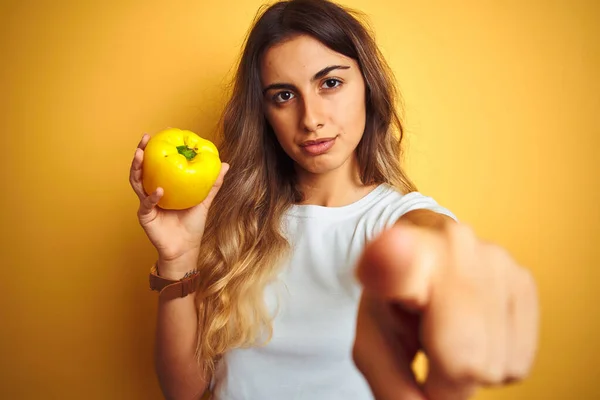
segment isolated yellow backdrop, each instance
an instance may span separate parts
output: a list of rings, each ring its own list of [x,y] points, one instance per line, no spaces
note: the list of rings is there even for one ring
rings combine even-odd
[[[168,126],[192,129],[210,138],[224,100],[224,89],[244,36],[261,1],[123,1],[1,1],[0,5],[0,193],[1,209],[0,399],[161,399],[151,362],[156,296],[148,290],[147,272],[156,255],[136,221],[137,199],[128,186],[128,170],[135,146],[143,132],[153,133]],[[600,153],[600,86],[599,1],[470,1],[346,0],[343,4],[363,10],[370,16],[382,49],[394,69],[404,97],[408,144],[407,168],[421,190],[455,212],[485,238],[506,246],[519,262],[531,268],[538,280],[543,314],[540,353],[530,380],[509,389],[481,391],[477,399],[590,399],[600,395],[598,379],[600,342],[597,338],[600,296],[595,289],[600,281],[600,168],[594,158]]]

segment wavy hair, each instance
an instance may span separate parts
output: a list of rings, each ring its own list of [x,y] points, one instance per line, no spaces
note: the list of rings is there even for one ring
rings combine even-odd
[[[272,333],[272,319],[264,302],[264,289],[275,278],[289,250],[289,245],[281,230],[281,217],[291,205],[302,200],[302,193],[298,192],[292,161],[283,151],[264,115],[262,87],[260,77],[261,59],[267,48],[297,35],[310,35],[331,49],[357,61],[365,81],[366,123],[364,134],[356,150],[361,179],[364,185],[388,183],[405,193],[416,189],[400,167],[403,128],[397,110],[399,99],[391,70],[382,56],[366,23],[362,22],[363,15],[326,0],[289,0],[278,2],[260,9],[246,38],[233,82],[231,94],[221,118],[218,138],[221,157],[229,163],[231,168],[210,210],[201,246],[199,266],[204,278],[198,289],[196,299],[199,321],[196,356],[208,375],[214,373],[216,361],[229,349],[258,345],[261,337],[269,341]]]

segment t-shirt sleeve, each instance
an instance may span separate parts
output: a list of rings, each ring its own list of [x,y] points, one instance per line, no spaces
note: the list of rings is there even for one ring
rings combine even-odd
[[[377,234],[382,231],[392,226],[407,212],[419,209],[427,209],[447,216],[457,221],[457,217],[449,210],[439,204],[432,198],[415,191],[404,195],[399,194],[390,201],[383,205],[377,216],[373,234]]]

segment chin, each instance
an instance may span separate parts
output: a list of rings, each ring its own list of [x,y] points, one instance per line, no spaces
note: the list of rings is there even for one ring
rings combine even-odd
[[[310,160],[305,159],[296,161],[297,166],[301,169],[312,174],[325,174],[336,170],[344,164],[344,160],[340,160],[336,157],[328,157],[331,155],[325,155],[318,158]]]

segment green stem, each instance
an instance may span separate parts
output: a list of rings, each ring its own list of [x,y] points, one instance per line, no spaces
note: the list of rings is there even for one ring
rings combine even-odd
[[[185,145],[184,145],[176,147],[178,151],[181,155],[185,156],[188,161],[190,161],[198,154],[193,150],[195,149],[190,148]]]

